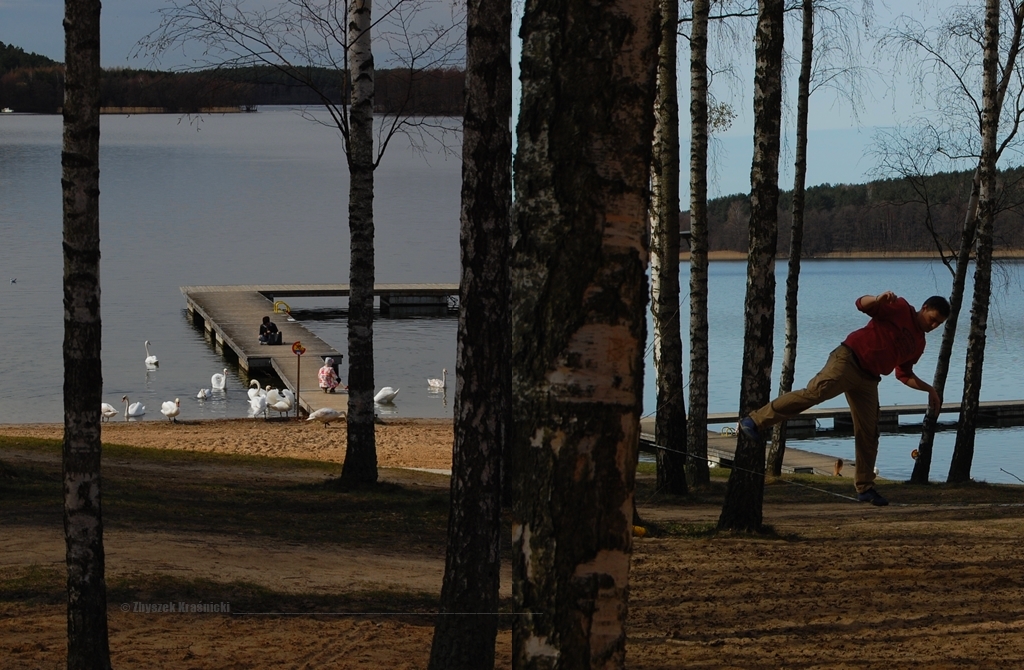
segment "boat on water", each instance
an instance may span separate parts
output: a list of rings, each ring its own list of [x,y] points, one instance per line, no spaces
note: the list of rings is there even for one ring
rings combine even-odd
[[[3,107],[5,108],[0,109],[0,113],[13,113],[12,109],[8,107]]]

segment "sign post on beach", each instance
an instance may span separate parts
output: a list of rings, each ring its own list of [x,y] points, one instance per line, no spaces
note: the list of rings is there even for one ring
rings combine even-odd
[[[296,390],[296,405],[295,409],[296,413],[296,418],[299,418],[300,399],[301,379],[301,356],[305,353],[306,349],[302,346],[300,340],[293,343],[291,348],[293,352],[297,357]]]

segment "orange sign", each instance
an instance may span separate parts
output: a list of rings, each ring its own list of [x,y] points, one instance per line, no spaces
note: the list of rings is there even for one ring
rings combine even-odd
[[[305,353],[306,349],[302,346],[300,340],[293,343],[291,348],[294,354],[300,356]]]

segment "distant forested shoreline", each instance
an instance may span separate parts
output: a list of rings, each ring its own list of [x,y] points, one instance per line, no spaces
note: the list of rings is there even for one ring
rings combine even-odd
[[[866,253],[881,255],[908,253],[938,253],[938,246],[929,229],[929,224],[945,248],[958,249],[973,172],[950,172],[931,175],[915,185],[907,179],[878,180],[862,184],[822,185],[806,188],[804,223],[803,256],[812,257]],[[708,205],[709,251],[746,253],[748,246],[749,198],[742,193],[709,200]],[[1001,208],[995,219],[993,239],[995,252],[1024,249],[1024,167],[1001,170],[998,177],[1002,190]],[[778,254],[789,256],[792,191],[780,193]],[[681,212],[681,229],[689,229],[689,212]]]
[[[263,105],[321,105],[325,101],[311,89],[273,67],[259,66],[246,68],[214,69],[191,72],[168,72],[123,68],[105,68],[101,80],[100,107],[117,108],[159,108],[169,112],[186,113],[212,108],[251,108]],[[375,112],[394,113],[436,116],[462,116],[464,71],[452,68],[422,71],[388,69],[375,71]],[[63,103],[64,65],[48,58],[0,42],[0,107],[22,112],[51,114],[58,113]],[[339,104],[347,97],[347,73],[325,68],[309,68],[301,74],[317,85],[331,103]]]

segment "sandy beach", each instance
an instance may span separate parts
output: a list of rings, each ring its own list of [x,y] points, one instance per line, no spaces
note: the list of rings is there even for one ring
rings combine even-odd
[[[311,459],[343,464],[346,450],[346,426],[343,421],[326,427],[319,423],[294,420],[259,420],[245,419],[171,422],[163,419],[136,422],[114,421],[103,423],[102,440],[109,443],[145,447],[208,452]],[[400,419],[377,423],[376,435],[378,466],[382,468],[416,468],[450,470],[453,441],[452,421],[440,419]],[[0,435],[21,436],[51,439],[63,439],[63,424],[0,424]]]

